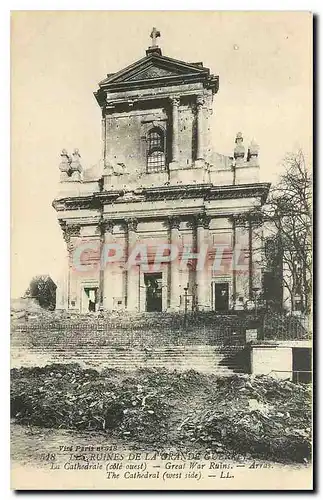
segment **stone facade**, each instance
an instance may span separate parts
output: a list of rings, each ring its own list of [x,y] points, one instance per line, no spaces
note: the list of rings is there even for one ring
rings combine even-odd
[[[95,96],[102,111],[102,158],[96,168],[83,170],[79,150],[70,155],[62,150],[60,168],[61,173],[60,192],[54,203],[67,247],[67,268],[58,289],[57,307],[76,311],[128,309],[132,311],[177,310],[185,308],[195,308],[201,310],[225,310],[240,307],[242,302],[253,299],[254,289],[260,286],[261,272],[253,241],[256,237],[252,221],[241,223],[238,216],[264,204],[270,184],[259,182],[258,146],[253,143],[245,150],[242,134],[237,134],[232,157],[219,154],[213,151],[210,132],[210,120],[220,80],[200,63],[186,63],[163,56],[159,47],[155,44],[146,51],[145,57],[115,74],[109,74],[100,84]],[[178,250],[177,259],[163,259],[157,273],[152,267],[161,244],[175,246]],[[123,248],[121,257],[102,266],[103,253],[112,246]],[[134,248],[139,245],[146,254],[146,264],[138,258],[131,267],[127,264]],[[183,264],[183,255],[187,252],[200,255],[206,245],[205,265],[199,268],[198,259],[191,255]],[[237,247],[245,262],[244,271],[237,271],[233,264]],[[81,267],[74,264],[82,261]]]

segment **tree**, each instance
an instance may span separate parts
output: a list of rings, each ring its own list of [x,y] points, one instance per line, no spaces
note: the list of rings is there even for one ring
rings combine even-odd
[[[282,303],[282,288],[287,289],[292,310],[298,309],[304,313],[309,314],[311,308],[312,288],[312,178],[311,173],[306,164],[303,152],[300,150],[295,153],[287,154],[283,161],[284,170],[277,183],[271,187],[267,201],[264,207],[254,207],[248,212],[240,215],[239,222],[243,224],[252,224],[254,231],[253,251],[257,250],[261,257],[257,262],[265,271],[263,277],[267,277],[267,284],[263,283],[264,288],[270,289],[271,293],[270,302],[276,307]]]
[[[49,275],[40,275],[32,278],[28,288],[25,293],[25,297],[35,298],[40,306],[45,309],[54,310],[56,305],[56,285]]]
[[[284,286],[289,292],[292,310],[297,309],[308,314],[311,308],[312,286],[312,178],[310,170],[306,165],[304,154],[300,150],[295,153],[287,155],[283,161],[284,171],[276,185],[272,187],[264,210],[264,216],[271,233],[271,237],[275,247],[276,256],[280,256],[283,264],[283,270],[282,277]]]

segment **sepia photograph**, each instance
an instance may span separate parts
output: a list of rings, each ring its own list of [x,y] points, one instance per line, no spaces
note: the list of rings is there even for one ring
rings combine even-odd
[[[11,488],[15,490],[313,490],[312,360],[313,306],[312,280],[313,102],[313,15],[304,11],[17,11],[11,12],[11,302],[10,368]]]

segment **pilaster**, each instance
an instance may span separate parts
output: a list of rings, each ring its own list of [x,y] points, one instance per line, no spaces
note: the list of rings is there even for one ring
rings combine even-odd
[[[230,220],[232,224],[232,253],[231,257],[232,269],[232,308],[236,310],[237,300],[237,279],[235,265],[233,264],[234,254],[236,246],[236,218],[233,214],[230,218]]]
[[[59,311],[68,310],[68,295],[69,273],[69,256],[68,249],[66,248],[64,265],[60,276],[57,284],[56,295],[56,310]],[[60,219],[59,223],[63,232],[64,240],[65,238],[65,234],[66,222],[61,220]]]
[[[179,264],[179,257],[170,262],[170,301],[170,310],[179,310],[180,304],[180,287]],[[170,231],[170,239],[169,243],[177,248],[180,253],[181,249],[180,224],[180,219],[177,217],[169,217],[168,220]]]
[[[177,95],[176,97],[171,97],[170,100],[172,108],[172,142],[171,161],[169,166],[170,170],[175,170],[178,168],[179,142],[179,111],[180,99]]]
[[[106,262],[107,259],[108,245],[113,242],[113,228],[114,226],[113,221],[109,221],[103,220],[101,223],[101,240],[100,263],[100,310],[113,310],[113,263]]]
[[[139,266],[132,265],[129,267],[127,267],[126,277],[127,277],[126,283],[127,283],[126,291],[127,305],[127,309],[131,311],[139,311]],[[127,228],[127,261],[129,257],[135,246],[137,241],[137,228],[138,222],[136,218],[131,218],[126,220]]]
[[[72,224],[74,225],[65,225],[63,229],[64,235],[64,239],[67,245],[68,259],[68,272],[67,295],[67,306],[69,310],[80,311],[80,292],[78,284],[78,274],[77,265],[81,263],[75,261],[75,250],[77,246],[79,240],[80,234],[80,225]]]
[[[204,129],[203,118],[203,107],[205,100],[204,96],[202,95],[198,95],[196,99],[197,119],[197,145],[196,158],[199,163],[203,162],[204,160],[203,136]]]
[[[199,267],[199,262],[197,259],[196,276],[197,298],[197,305],[199,310],[210,310],[210,279],[208,265],[207,254],[202,266],[201,264]],[[205,251],[205,247],[208,248],[209,236],[209,228],[210,218],[203,214],[199,214],[196,219],[196,230],[197,254],[201,256]]]

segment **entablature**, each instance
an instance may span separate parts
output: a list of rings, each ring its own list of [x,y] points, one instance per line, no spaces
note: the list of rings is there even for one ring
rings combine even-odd
[[[149,204],[152,210],[157,210],[156,202],[160,201],[164,202],[173,201],[179,202],[179,209],[183,210],[188,200],[202,200],[204,205],[212,205],[212,200],[236,200],[238,202],[231,204],[239,207],[242,199],[252,199],[256,201],[259,206],[265,203],[270,187],[270,183],[259,183],[255,184],[214,186],[209,184],[191,185],[166,186],[138,189],[130,192],[125,190],[111,191],[103,191],[99,193],[94,193],[90,196],[62,198],[54,200],[53,207],[59,212],[63,211],[82,210],[100,210],[105,211],[108,206],[110,212],[120,210],[119,205],[130,205],[137,210],[138,204]]]

